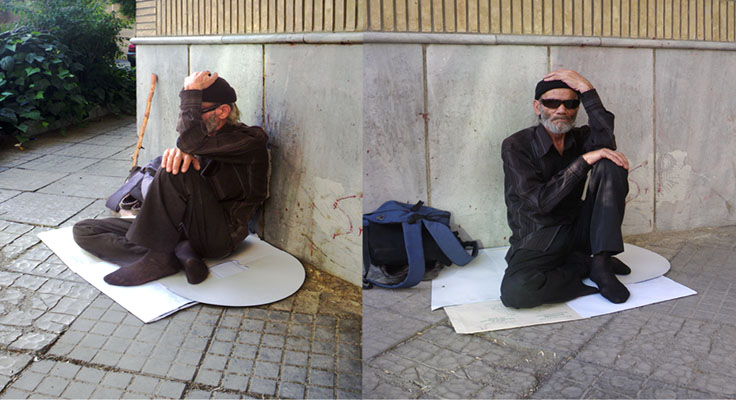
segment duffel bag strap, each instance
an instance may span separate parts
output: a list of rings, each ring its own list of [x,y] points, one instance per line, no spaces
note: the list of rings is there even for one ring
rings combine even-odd
[[[478,254],[477,243],[475,244],[472,255],[467,253],[464,245],[459,242],[457,238],[447,226],[441,223],[423,219],[423,223],[437,244],[446,256],[455,264],[461,266],[466,265]]]
[[[127,195],[138,185],[139,185],[143,178],[143,174],[137,172],[132,175],[128,181],[124,183],[121,187],[108,198],[106,202],[106,207],[114,211],[120,211],[120,203],[123,198]]]

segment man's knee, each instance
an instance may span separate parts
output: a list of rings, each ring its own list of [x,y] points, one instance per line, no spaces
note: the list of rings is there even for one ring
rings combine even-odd
[[[629,188],[628,183],[628,171],[624,168],[617,165],[612,161],[607,159],[601,159],[593,167],[590,178],[590,189],[597,190],[603,183],[604,187],[609,188],[615,192],[625,196],[628,192]]]
[[[98,233],[96,227],[95,220],[91,219],[85,219],[74,224],[72,231],[74,240],[80,247],[85,248],[93,236]]]
[[[203,182],[200,172],[191,167],[185,172],[180,171],[176,174],[166,171],[165,168],[160,168],[157,172],[151,184],[152,187],[155,186],[162,188],[167,188],[167,190],[174,190],[178,192],[188,192],[188,188],[192,187]]]
[[[79,237],[79,238],[83,238],[91,235],[95,233],[94,224],[95,220],[91,219],[85,219],[74,224],[73,229],[73,235],[75,239]]]
[[[611,160],[607,159],[601,159],[593,165],[592,172],[593,176],[600,176],[609,177],[615,179],[621,179],[626,180],[628,175],[628,171],[624,168],[619,166]]]
[[[531,275],[518,274],[511,276],[504,276],[501,285],[501,301],[506,307],[521,308],[531,308],[543,304],[543,301],[539,299],[539,290],[545,285],[546,279],[542,273],[535,273]]]

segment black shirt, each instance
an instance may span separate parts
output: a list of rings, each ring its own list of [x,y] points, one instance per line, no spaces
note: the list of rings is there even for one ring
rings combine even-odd
[[[579,95],[589,118],[589,125],[573,129],[565,135],[563,154],[559,154],[547,132],[541,124],[520,131],[506,138],[502,145],[502,154],[504,174],[505,200],[507,207],[507,219],[512,232],[510,239],[511,247],[506,257],[508,261],[515,251],[521,248],[546,252],[562,225],[572,224],[577,216],[582,202],[581,198],[587,174],[591,167],[582,157],[583,153],[602,148],[615,149],[614,124],[614,115],[604,108],[596,91],[592,89]]]

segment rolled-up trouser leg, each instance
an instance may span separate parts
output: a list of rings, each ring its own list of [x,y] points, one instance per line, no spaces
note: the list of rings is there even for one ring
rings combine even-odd
[[[76,223],[73,228],[73,235],[75,241],[80,247],[103,260],[122,266],[130,264],[141,258],[147,252],[146,248],[135,244],[127,240],[125,236],[129,228],[133,221],[132,219],[111,218],[96,220],[88,219]]]
[[[584,295],[595,293],[596,289],[583,284],[582,279],[587,273],[587,265],[581,261],[580,255],[570,252],[570,228],[566,226],[560,232],[546,252],[522,249],[517,250],[508,262],[508,266],[501,284],[501,300],[505,306],[517,308],[529,308],[538,306],[543,304],[565,302]]]
[[[128,231],[126,236],[129,241],[158,252],[173,253],[176,246],[180,241],[188,239],[194,249],[202,257],[222,257],[231,253],[234,248],[229,232],[226,214],[210,187],[197,171],[191,168],[185,173],[172,174],[167,172],[162,168],[157,173],[150,187],[138,216]]]
[[[623,251],[623,242],[621,229],[625,208],[625,200],[628,193],[628,171],[607,159],[602,159],[593,166],[583,207],[575,224],[574,243],[574,248],[588,254],[597,254],[604,252],[614,255]]]

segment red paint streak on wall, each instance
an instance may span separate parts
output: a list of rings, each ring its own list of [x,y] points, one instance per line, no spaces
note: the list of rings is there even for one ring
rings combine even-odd
[[[354,230],[354,226],[351,218],[349,214],[338,205],[342,201],[350,199],[355,199],[364,198],[362,193],[359,195],[355,195],[347,196],[336,199],[333,205],[333,209],[339,210],[347,218],[349,225],[349,229],[344,232],[337,232],[332,235],[332,240],[339,236],[344,235],[351,234]],[[359,230],[358,236],[362,235],[362,226]]]
[[[627,204],[639,197],[642,193],[642,190],[640,186],[636,181],[632,181],[630,180],[636,187],[636,193],[628,198],[625,203]],[[648,164],[648,161],[644,161],[644,162],[632,168],[630,168],[629,172],[629,176],[636,170]],[[645,195],[647,193],[649,188],[645,186],[644,191]]]

